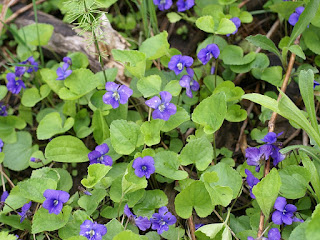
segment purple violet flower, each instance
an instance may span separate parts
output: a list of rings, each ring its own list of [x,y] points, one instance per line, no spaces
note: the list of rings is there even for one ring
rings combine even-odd
[[[113,162],[111,157],[106,155],[109,151],[109,148],[107,144],[106,143],[102,143],[104,144],[99,145],[92,151],[88,154],[88,157],[90,161],[90,165],[93,164],[103,164],[107,166],[112,166]]]
[[[318,83],[318,82],[314,80],[314,84],[313,88],[315,88],[315,87],[320,85],[320,83]]]
[[[293,26],[295,26],[295,25],[298,21],[300,16],[304,10],[305,8],[301,6],[297,8],[296,8],[294,13],[291,14],[288,20],[289,24]]]
[[[69,199],[70,195],[67,192],[60,190],[47,189],[43,194],[43,195],[46,199],[43,203],[43,207],[48,210],[50,214],[54,213],[54,214],[58,215],[61,211],[63,207],[63,203],[66,203]]]
[[[16,80],[16,75],[13,73],[8,73],[6,76],[6,77],[8,81],[7,85],[7,89],[14,94],[18,94],[21,90],[21,88],[26,88],[24,82],[19,78],[20,79]]]
[[[225,35],[228,37],[232,34],[233,36],[236,32],[237,34],[238,29],[241,25],[241,20],[237,17],[233,17],[235,18],[231,18],[230,21],[232,21],[236,27],[236,29],[233,33]]]
[[[177,110],[176,106],[172,103],[170,103],[172,96],[169,92],[165,91],[161,91],[163,92],[160,92],[161,99],[157,96],[155,96],[145,102],[146,105],[154,109],[155,109],[152,114],[152,117],[155,119],[162,119],[166,121],[169,120],[170,116],[175,114]]]
[[[3,141],[4,140],[0,139],[0,152],[2,152],[2,148],[4,145]]]
[[[280,134],[277,134],[273,132],[268,132],[263,139],[260,140],[266,143],[271,144],[272,144],[276,142],[277,141],[277,137],[281,136],[283,133],[284,132],[278,133]]]
[[[209,44],[204,48],[199,51],[198,55],[197,55],[199,60],[201,61],[203,65],[206,65],[213,56],[216,60],[220,54],[220,51],[218,45],[214,44]]]
[[[64,63],[62,67],[58,67],[56,71],[58,78],[55,80],[64,80],[69,76],[70,76],[72,72],[73,71],[69,69],[68,71],[69,65],[70,64]]]
[[[68,64],[70,67],[72,65],[72,61],[70,57],[64,57],[63,60],[63,62]]]
[[[32,201],[30,201],[30,202],[23,205],[21,209],[21,212],[18,212],[19,216],[20,214],[21,220],[20,218],[20,223],[22,223],[27,215],[28,215],[30,207],[31,207],[32,203]]]
[[[107,82],[105,86],[105,87],[107,91],[103,96],[103,102],[106,104],[110,104],[114,109],[118,108],[120,104],[126,104],[128,101],[129,97],[133,94],[133,90],[128,87],[124,85],[120,85],[113,82]]]
[[[7,116],[8,115],[6,107],[6,105],[1,102],[0,103],[0,116]]]
[[[193,63],[193,58],[189,57],[190,56],[175,55],[173,56],[172,56],[168,64],[168,67],[169,69],[174,71],[176,75],[178,75],[183,71],[184,67],[190,67]]]
[[[35,61],[36,60],[32,57],[34,56],[30,56],[27,60],[22,62],[22,64],[32,65],[28,67],[27,72],[28,73],[30,73],[34,71],[35,72],[39,71],[38,70],[39,63]]]
[[[199,229],[200,228],[206,224],[198,223],[200,224],[195,224],[195,230]]]
[[[146,217],[138,216],[140,217],[138,217],[132,213],[127,204],[126,203],[124,210],[124,214],[128,217],[130,221],[133,221],[138,228],[142,231],[145,231],[150,228],[151,224],[150,220]]]
[[[169,229],[169,225],[172,225],[176,223],[176,218],[172,213],[168,212],[168,208],[164,206],[159,209],[158,213],[154,213],[150,219],[150,220],[152,224],[152,228],[153,230],[157,230],[157,232],[159,235],[163,233],[164,231],[168,231]]]
[[[85,195],[92,196],[92,193],[91,193],[81,186],[78,186],[78,190],[84,193]]]
[[[168,10],[172,5],[172,0],[153,0],[153,3],[158,6],[159,10],[161,11]]]
[[[19,78],[21,78],[25,72],[26,70],[27,69],[23,66],[15,66],[15,76]]]
[[[253,175],[250,171],[251,170],[245,169],[245,172],[247,176],[246,180],[249,186],[250,194],[251,198],[255,199],[255,197],[253,193],[252,192],[252,188],[261,181]]]
[[[177,2],[178,12],[183,12],[190,9],[194,6],[195,2],[194,4],[194,0],[178,0]]]
[[[264,161],[268,159],[270,156],[273,160],[273,165],[275,166],[285,158],[285,155],[284,155],[280,153],[280,149],[277,145],[276,141],[278,136],[279,136],[283,133],[282,132],[278,134],[271,132],[270,132],[261,140],[267,143],[263,145],[258,148],[252,147],[247,148],[246,151],[246,156],[248,165],[255,166],[256,166],[256,171],[258,172],[260,171],[260,167]]]
[[[85,220],[80,226],[80,231],[79,235],[82,236],[86,237],[89,240],[102,240],[102,238],[107,232],[107,228],[102,224],[98,224],[97,222],[93,222],[90,220]]]
[[[0,210],[1,212],[4,206],[6,204],[4,203],[7,198],[9,195],[8,191],[4,191],[1,196],[0,201]]]
[[[281,236],[280,232],[278,228],[271,228],[268,233],[268,240],[281,240]]]
[[[273,213],[272,216],[272,220],[275,224],[279,225],[283,224],[290,225],[294,222],[299,221],[303,221],[303,220],[296,218],[294,215],[297,210],[297,207],[292,204],[287,204],[287,202],[285,198],[283,197],[278,197],[275,202],[274,207],[276,209]]]
[[[132,166],[135,170],[135,174],[140,178],[141,178],[144,176],[148,179],[155,171],[154,161],[153,157],[149,156],[142,157],[144,158],[139,157],[134,160]]]
[[[199,87],[199,83],[195,80],[193,79],[194,73],[194,72],[191,68],[187,68],[186,72],[187,70],[188,75],[186,75],[182,76],[179,82],[181,87],[187,88],[186,89],[186,95],[190,98],[194,97],[191,90],[196,91],[198,91],[200,86]]]

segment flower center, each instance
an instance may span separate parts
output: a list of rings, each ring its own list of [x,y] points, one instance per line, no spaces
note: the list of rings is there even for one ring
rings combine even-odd
[[[184,69],[183,68],[183,66],[181,62],[180,61],[177,65],[177,68],[180,70]]]
[[[58,200],[54,200],[53,202],[55,207],[56,206],[57,206],[59,202]]]
[[[112,95],[112,96],[117,102],[120,98],[120,96],[118,92],[114,92]]]
[[[147,168],[146,166],[142,166],[141,168],[144,172],[145,170],[146,172]]]
[[[92,228],[91,230],[86,232],[87,235],[91,235],[89,236],[91,237],[95,235],[95,232]]]
[[[161,0],[160,3],[161,4],[165,4],[166,2],[166,0]]]
[[[165,108],[164,104],[161,104],[158,108],[160,112],[162,112],[166,109]]]
[[[97,161],[102,161],[103,160],[103,156],[101,156],[97,158]]]

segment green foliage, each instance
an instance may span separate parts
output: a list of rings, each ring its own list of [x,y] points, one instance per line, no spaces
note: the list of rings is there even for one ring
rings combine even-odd
[[[26,90],[23,95],[21,101],[24,106],[29,107],[33,107],[39,102],[43,99],[47,97],[50,93],[51,91],[50,87],[46,84],[45,84],[41,86],[39,90],[36,88],[32,88],[26,89]]]
[[[38,46],[38,45],[42,46],[47,45],[52,35],[54,28],[52,25],[40,23],[41,24],[34,24],[28,25],[19,29],[18,33],[19,37],[25,41],[26,43],[34,46]],[[38,28],[40,37],[38,40],[37,31],[37,27]]]
[[[280,189],[282,185],[280,176],[278,172],[274,167],[267,176],[261,180],[258,184],[253,187],[252,191],[255,196],[260,208],[265,216],[269,216],[271,210],[278,195]]]
[[[153,96],[159,93],[160,91],[162,81],[161,80],[160,76],[156,75],[150,75],[150,76],[140,79],[137,83],[137,87],[138,89],[145,98]]]
[[[49,142],[45,150],[45,157],[48,159],[58,162],[84,162],[88,161],[88,156],[87,156],[90,151],[88,150],[82,141],[75,137],[71,136],[60,136],[53,139],[53,140]]]

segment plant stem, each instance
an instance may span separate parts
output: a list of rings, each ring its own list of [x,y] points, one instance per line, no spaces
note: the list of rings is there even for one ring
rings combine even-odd
[[[214,164],[211,165],[216,165],[217,163],[216,149],[215,134],[214,132],[213,137],[213,143],[214,157]]]
[[[41,61],[41,65],[44,66],[44,56],[42,50],[42,48],[40,42],[40,35],[38,25],[38,19],[37,15],[36,2],[35,0],[32,0],[34,13],[36,25],[37,33],[38,42],[40,55]]]

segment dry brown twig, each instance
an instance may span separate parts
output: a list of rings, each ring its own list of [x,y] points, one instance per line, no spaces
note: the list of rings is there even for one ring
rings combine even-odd
[[[281,91],[284,92],[286,91],[290,77],[293,67],[295,60],[296,55],[293,52],[290,57],[290,58],[287,70],[286,71],[285,77],[281,87]],[[273,113],[270,120],[268,124],[268,130],[269,132],[273,132],[275,127],[275,122],[278,114],[275,112],[273,112]],[[264,223],[265,217],[261,210],[260,217],[258,234],[258,237],[261,237],[264,229]],[[265,166],[264,177],[268,174],[269,174],[270,168],[270,157],[266,162]],[[298,45],[300,41],[301,35],[299,35],[295,41],[294,43],[297,45]],[[279,102],[282,96],[279,93],[277,101]]]

